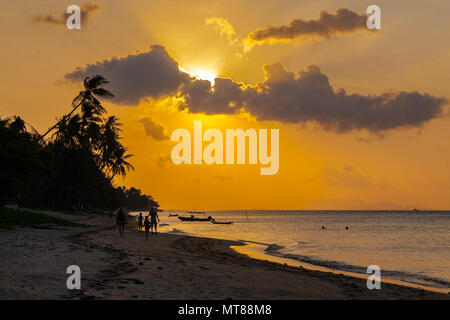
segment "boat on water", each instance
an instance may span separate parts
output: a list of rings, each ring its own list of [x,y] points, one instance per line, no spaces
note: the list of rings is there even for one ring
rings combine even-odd
[[[412,213],[419,213],[421,212],[417,209],[415,207],[412,211]]]
[[[214,221],[214,219],[210,216],[207,218],[197,218],[193,216],[189,217],[184,217],[178,216],[178,220],[179,219],[182,221],[191,221],[195,222]]]
[[[177,214],[169,214],[169,217],[176,217],[179,215]]]
[[[229,225],[234,223],[232,222],[224,222],[214,221],[210,221],[214,224]]]

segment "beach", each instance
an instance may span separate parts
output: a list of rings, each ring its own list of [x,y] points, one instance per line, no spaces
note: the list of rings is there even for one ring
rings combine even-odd
[[[233,250],[230,246],[241,246],[242,242],[164,233],[153,235],[146,242],[144,232],[137,232],[134,221],[128,223],[124,238],[119,238],[114,218],[100,215],[73,215],[50,212],[46,214],[70,221],[90,225],[86,228],[48,226],[18,227],[12,230],[0,229],[0,240],[2,247],[0,254],[0,299],[234,299],[424,299],[450,299],[450,295],[385,283],[380,290],[367,290],[365,279],[311,270],[250,258]],[[81,268],[81,290],[67,290],[66,285],[66,268],[74,263]]]

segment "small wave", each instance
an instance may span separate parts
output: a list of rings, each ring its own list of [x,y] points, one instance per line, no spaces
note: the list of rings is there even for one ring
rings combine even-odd
[[[281,258],[292,259],[317,266],[325,267],[329,269],[354,273],[363,274],[367,274],[367,267],[359,266],[337,261],[319,259],[309,256],[299,254],[283,253],[282,251],[285,247],[275,244],[271,244],[264,250],[267,254]],[[419,285],[431,286],[440,288],[441,287],[450,288],[450,282],[443,279],[400,271],[386,270],[382,270],[382,276],[392,279],[399,280]]]
[[[237,241],[243,242],[245,243],[249,243],[262,245],[267,246],[271,246],[271,244],[259,242],[247,240],[238,239]]]
[[[175,228],[174,228],[170,231],[165,232],[171,234],[177,234],[188,235],[190,234],[186,232]]]
[[[267,252],[278,252],[284,248],[283,246],[280,246],[276,244],[271,244],[270,246],[269,244],[265,250]]]

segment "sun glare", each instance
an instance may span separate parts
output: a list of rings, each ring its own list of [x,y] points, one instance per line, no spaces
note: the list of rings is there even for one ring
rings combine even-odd
[[[202,80],[206,80],[210,82],[212,86],[214,86],[215,80],[215,79],[217,76],[215,73],[207,70],[201,69],[194,69],[193,71],[189,71],[183,68],[184,67],[179,67],[180,70],[189,74],[190,76],[195,77]]]

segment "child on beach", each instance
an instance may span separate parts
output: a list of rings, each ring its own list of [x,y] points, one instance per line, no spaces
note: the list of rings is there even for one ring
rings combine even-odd
[[[142,213],[139,213],[139,215],[137,219],[138,221],[137,226],[138,224],[138,230],[141,231],[143,226],[143,218]]]
[[[148,236],[150,227],[150,221],[148,220],[148,216],[146,216],[145,219],[144,223],[146,238],[146,240],[148,240]]]

